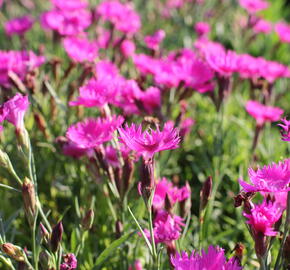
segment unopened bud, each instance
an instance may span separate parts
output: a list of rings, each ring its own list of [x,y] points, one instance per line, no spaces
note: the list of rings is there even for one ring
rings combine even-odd
[[[45,251],[41,251],[40,256],[39,254],[39,259],[41,266],[43,270],[51,270],[56,268],[53,268],[53,261],[52,256],[48,253],[50,252]]]
[[[121,221],[117,220],[115,224],[116,237],[117,239],[121,237],[123,230],[123,223],[122,225]]]
[[[168,198],[168,194],[166,192],[165,201],[165,210],[170,213],[171,213],[173,206],[173,205],[169,197]]]
[[[180,202],[180,215],[181,217],[185,217],[190,213],[191,207],[191,190],[190,186],[188,182],[186,182],[186,189],[189,195],[188,198],[185,199]]]
[[[124,182],[124,193],[126,193],[129,189],[130,186],[132,182],[134,169],[134,159],[131,157],[129,157],[124,160],[123,173],[122,178]]]
[[[49,232],[47,230],[43,224],[41,222],[40,225],[40,229],[41,235],[43,239],[46,243],[48,243],[50,236]]]
[[[150,197],[155,185],[154,176],[154,167],[153,160],[146,161],[143,159],[142,158],[140,177],[141,180],[140,185],[140,191],[145,201],[147,201]]]
[[[14,170],[12,164],[9,157],[5,152],[0,149],[0,166],[4,168],[10,172],[10,173],[15,171]]]
[[[202,188],[200,192],[200,206],[202,210],[205,209],[206,206],[210,198],[212,190],[212,178],[210,175],[204,183]]]
[[[23,251],[20,247],[16,246],[11,243],[6,243],[2,244],[1,248],[4,253],[15,260],[19,262],[25,261],[25,256]]]
[[[25,154],[28,154],[30,147],[30,142],[29,135],[26,129],[24,128],[20,128],[22,129],[16,129],[16,136],[18,143],[22,148]]]
[[[86,214],[82,220],[81,224],[85,231],[86,230],[90,230],[92,227],[94,219],[94,213],[93,209],[89,209]]]
[[[39,113],[34,113],[34,118],[38,128],[45,137],[46,138],[48,138],[47,127],[46,121],[45,120],[43,116]]]
[[[62,240],[63,228],[62,222],[61,221],[53,228],[52,232],[50,242],[52,252],[56,252],[57,251]]]
[[[29,178],[25,177],[22,187],[22,195],[24,204],[24,208],[28,221],[31,226],[33,226],[36,210],[36,201],[34,184],[31,182]]]

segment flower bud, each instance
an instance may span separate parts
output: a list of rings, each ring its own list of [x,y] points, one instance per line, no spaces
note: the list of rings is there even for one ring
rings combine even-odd
[[[10,172],[11,173],[15,172],[14,171],[12,164],[9,157],[5,152],[0,149],[0,166],[4,168]]]
[[[43,224],[41,222],[40,224],[40,230],[42,238],[46,243],[48,243],[50,236],[49,232],[47,230]]]
[[[134,169],[134,159],[131,157],[129,157],[124,160],[124,162],[122,178],[124,182],[124,192],[125,194],[128,190],[132,182]]]
[[[117,239],[121,237],[123,230],[123,223],[122,225],[121,221],[117,220],[115,224],[115,228],[116,236]]]
[[[25,261],[25,256],[23,251],[20,247],[16,246],[11,243],[6,243],[2,244],[1,248],[4,253],[15,260],[19,262]]]
[[[212,178],[210,175],[204,183],[202,188],[200,192],[200,206],[201,210],[204,210],[210,198],[212,190]]]
[[[45,120],[43,116],[39,113],[34,113],[34,118],[38,128],[45,137],[46,138],[48,138],[47,127],[46,121]]]
[[[63,228],[62,222],[61,221],[53,228],[50,241],[50,244],[52,252],[56,252],[57,251],[62,240]]]
[[[56,268],[53,268],[53,262],[52,257],[49,253],[48,251],[45,250],[41,251],[41,252],[39,256],[39,261],[43,270],[53,270]]]
[[[155,185],[154,176],[154,167],[153,160],[145,161],[143,158],[142,160],[140,176],[141,181],[140,184],[140,189],[139,191],[146,202],[150,197],[153,189]]]
[[[26,214],[30,226],[33,226],[36,210],[36,201],[34,184],[31,182],[29,178],[25,177],[22,187],[22,194],[24,205],[25,214]]]
[[[94,219],[94,213],[93,209],[89,209],[84,217],[81,222],[82,228],[83,226],[84,230],[90,230],[92,227]]]
[[[30,147],[30,142],[29,135],[26,129],[24,128],[20,129],[16,129],[16,136],[18,144],[22,147],[25,154],[28,154]]]

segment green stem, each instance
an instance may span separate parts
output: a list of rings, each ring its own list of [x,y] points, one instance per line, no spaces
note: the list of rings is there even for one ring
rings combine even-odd
[[[44,213],[40,202],[38,196],[36,197],[37,203],[37,207],[40,215],[46,226],[50,233],[52,230],[52,229],[48,220],[45,214]]]
[[[263,257],[260,257],[259,260],[260,266],[260,270],[267,270],[267,268],[265,260]]]

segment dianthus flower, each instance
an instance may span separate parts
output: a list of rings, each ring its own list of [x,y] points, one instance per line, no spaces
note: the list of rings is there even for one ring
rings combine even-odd
[[[275,30],[279,37],[282,42],[286,43],[290,43],[290,25],[284,22],[280,22],[275,25]]]
[[[159,48],[160,43],[162,42],[166,35],[165,31],[161,29],[157,31],[152,35],[145,36],[144,40],[146,44],[146,46],[150,49],[154,50],[158,50]]]
[[[290,182],[290,160],[287,159],[277,164],[273,163],[270,165],[264,166],[256,171],[251,168],[248,169],[248,174],[252,185],[251,185],[240,179],[239,182],[245,192],[256,192],[260,191],[265,192],[279,192],[286,191],[290,190],[289,184]]]
[[[119,71],[116,65],[110,61],[106,60],[101,60],[103,61],[100,61],[96,64],[95,69],[96,74],[97,78],[109,77],[113,78],[119,76]]]
[[[4,27],[6,34],[10,36],[15,35],[22,35],[29,30],[30,30],[33,25],[34,21],[33,20],[30,16],[24,16],[22,17],[16,18],[9,21],[5,23]]]
[[[3,107],[5,106],[0,106],[0,123],[2,123],[5,119],[8,112],[7,108]],[[3,126],[1,124],[0,126],[0,132],[4,131],[3,130]]]
[[[56,31],[61,35],[75,35],[80,33],[84,31],[91,23],[91,13],[83,8],[78,10],[69,11],[57,10],[53,10],[45,12],[40,16],[41,24],[44,29],[48,29]]]
[[[261,77],[265,78],[268,82],[272,83],[276,80],[280,78],[287,77],[288,75],[289,70],[288,67],[278,62],[273,61],[269,61],[262,58],[258,58],[258,63],[260,68],[259,72]]]
[[[91,62],[95,60],[98,54],[98,48],[96,43],[91,42],[86,38],[70,37],[66,37],[63,41],[63,45],[65,49],[65,50],[71,59],[76,62],[82,62],[87,61]]]
[[[240,5],[250,13],[255,13],[268,8],[269,4],[267,1],[261,0],[239,0]]]
[[[113,133],[122,123],[124,121],[123,117],[119,116],[113,116],[110,118],[90,118],[69,127],[67,131],[66,136],[71,142],[75,143],[78,147],[88,149],[96,147],[112,139]]]
[[[256,33],[263,33],[267,34],[271,32],[273,27],[272,28],[272,23],[263,19],[258,19],[257,24],[256,22],[253,28]]]
[[[144,108],[145,108],[146,112],[150,114],[154,112],[154,110],[160,107],[161,105],[161,96],[160,89],[156,87],[150,87],[143,92],[140,92],[140,99]]]
[[[281,120],[282,124],[278,124],[278,126],[280,126],[282,128],[281,133],[283,142],[284,141],[290,141],[290,121],[285,118]]]
[[[75,158],[79,158],[87,154],[88,150],[89,149],[79,147],[78,145],[72,142],[68,142],[64,144],[62,148],[62,153],[67,156],[69,156]]]
[[[176,202],[180,202],[186,199],[190,196],[190,191],[187,186],[181,187],[183,188],[174,187],[172,183],[165,178],[162,178],[156,185],[153,201],[153,206],[155,209],[159,209],[163,208],[165,204],[165,201],[166,195],[170,201],[170,202],[173,206]]]
[[[190,256],[186,252],[182,252],[180,256],[178,253],[175,257],[171,255],[171,262],[175,270],[240,270],[243,268],[239,265],[238,261],[233,258],[227,261],[224,253],[224,250],[218,247],[210,246],[209,247],[206,253],[205,249],[201,251],[201,254],[196,253],[198,252],[193,251]]]
[[[125,40],[121,43],[120,48],[121,53],[127,58],[133,56],[135,53],[136,47],[134,42],[133,41],[126,39],[128,40]]]
[[[267,122],[274,122],[279,120],[284,111],[281,108],[277,107],[273,107],[264,105],[256,101],[251,100],[246,103],[246,110],[250,115],[256,119],[257,123],[258,126],[262,126]]]
[[[128,269],[129,270],[143,270],[142,264],[140,260],[136,260],[134,263],[134,266],[132,266],[130,265]]]
[[[191,118],[186,118],[181,121],[180,128],[180,136],[183,137],[184,137],[191,132],[191,129],[194,124],[195,124],[195,120]]]
[[[274,229],[274,225],[280,218],[282,214],[283,210],[278,204],[270,202],[267,202],[267,200],[264,200],[262,204],[257,204],[249,211],[252,213],[245,213],[245,211],[243,215],[248,219],[247,223],[252,226],[251,227],[256,236],[259,232],[260,233],[266,236],[273,236],[277,235],[277,233]]]
[[[66,1],[60,0],[51,0],[51,1],[55,8],[62,10],[76,10],[86,8],[88,7],[88,2],[85,0],[64,0]]]
[[[204,22],[197,22],[194,26],[194,28],[196,32],[198,35],[199,36],[203,36],[207,35],[210,31],[210,25],[208,23]]]
[[[142,154],[143,158],[146,160],[152,159],[155,153],[166,150],[174,149],[177,148],[180,141],[180,138],[176,129],[172,128],[168,128],[165,126],[161,132],[158,126],[156,130],[150,129],[142,132],[142,125],[137,125],[133,124],[129,127],[127,124],[124,129],[119,127],[120,141],[133,151]]]
[[[5,115],[5,120],[6,120],[15,126],[18,131],[23,129],[24,127],[24,116],[28,108],[29,104],[28,98],[27,96],[23,96],[20,94],[16,94],[15,96],[6,102],[2,105],[2,112],[4,109]]]
[[[64,261],[60,266],[60,270],[73,270],[77,268],[77,260],[74,254],[71,253],[69,254],[64,255],[64,257],[63,261]]]

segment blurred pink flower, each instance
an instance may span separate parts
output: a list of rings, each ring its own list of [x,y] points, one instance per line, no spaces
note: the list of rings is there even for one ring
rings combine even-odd
[[[261,0],[239,0],[240,5],[250,13],[255,13],[268,8],[269,4],[267,1]]]
[[[197,32],[198,36],[203,36],[207,35],[210,31],[210,25],[206,22],[197,22],[194,26],[195,31]]]
[[[111,1],[104,1],[100,3],[96,10],[96,15],[106,21],[110,21],[116,28],[118,30],[125,33],[129,34],[133,34],[137,32],[141,27],[141,21],[140,17],[137,12],[133,8],[132,3],[128,3],[124,4],[116,0]]]
[[[284,192],[290,190],[289,184],[290,182],[290,160],[287,159],[277,164],[273,163],[271,165],[263,166],[262,168],[258,168],[256,172],[251,168],[248,169],[248,174],[252,185],[249,184],[241,179],[239,179],[239,182],[245,192],[274,192],[272,193],[278,192]]]
[[[152,159],[155,153],[166,150],[174,149],[177,148],[180,141],[180,138],[176,129],[172,128],[165,127],[161,132],[158,126],[156,130],[150,129],[142,132],[142,126],[133,124],[129,127],[127,124],[124,129],[119,127],[120,141],[133,151],[142,154],[143,158],[146,160]]]
[[[28,15],[26,16],[15,18],[5,23],[4,27],[6,34],[10,36],[13,35],[22,35],[33,27],[34,20]]]
[[[161,178],[156,185],[156,187],[153,200],[153,207],[156,209],[160,209],[164,208],[166,195],[170,201],[173,206],[176,202],[180,202],[190,197],[190,191],[187,186],[180,188],[173,186],[173,184],[165,178]]]
[[[115,116],[115,115],[110,118],[90,118],[69,127],[67,131],[66,136],[70,141],[74,143],[80,148],[88,149],[96,147],[112,139],[113,133],[119,126],[123,123],[124,119],[122,116]]]
[[[70,253],[71,254],[67,254],[63,256],[63,262],[60,266],[60,270],[73,270],[77,268],[77,260],[74,254]]]
[[[120,50],[121,52],[125,57],[126,58],[133,56],[135,53],[136,48],[135,43],[131,40],[130,40],[127,39],[123,41],[120,46]]]
[[[284,141],[290,141],[290,121],[285,118],[283,119],[281,119],[282,124],[278,124],[278,126],[280,126],[282,128],[281,133],[283,142]]]
[[[116,65],[110,61],[106,60],[102,60],[98,62],[97,62],[95,66],[95,70],[97,78],[112,77],[110,78],[119,76],[119,71]]]
[[[273,27],[271,22],[267,21],[263,19],[258,19],[257,23],[255,24],[253,28],[256,33],[263,33],[267,34],[271,32]]]
[[[186,118],[182,120],[180,126],[180,136],[183,137],[184,137],[191,132],[191,129],[194,124],[195,124],[195,120],[191,118]]]
[[[242,268],[238,263],[238,261],[233,258],[227,261],[225,255],[224,250],[218,247],[210,246],[209,247],[206,253],[205,249],[201,251],[201,254],[196,253],[198,252],[193,251],[190,256],[186,252],[182,252],[180,256],[177,252],[177,256],[171,256],[171,262],[175,270],[199,270],[203,269],[208,270],[241,270]]]
[[[55,8],[62,10],[77,10],[85,8],[87,8],[89,4],[86,0],[51,0],[51,1]]]
[[[274,122],[279,120],[284,111],[281,108],[277,107],[273,107],[264,105],[256,101],[252,100],[251,100],[246,103],[246,110],[251,116],[255,118],[258,126],[262,126],[267,122]]]
[[[65,50],[71,59],[76,62],[82,62],[86,61],[93,62],[96,58],[98,55],[98,48],[96,44],[97,43],[90,42],[87,38],[71,37],[66,37],[63,41],[63,45],[65,49]]]
[[[280,63],[273,61],[268,61],[262,58],[259,58],[259,62],[258,63],[260,66],[260,71],[259,71],[261,76],[271,83],[272,83],[277,79],[285,77],[289,76],[288,75],[289,70],[288,67]]]
[[[53,10],[42,13],[40,18],[41,24],[44,29],[48,29],[56,31],[61,35],[75,35],[80,33],[84,31],[91,23],[92,18],[90,12],[84,9],[81,9],[72,11]]]
[[[284,22],[280,22],[275,25],[275,30],[279,37],[281,41],[286,43],[290,43],[290,25]]]
[[[260,233],[261,233],[266,236],[273,236],[277,235],[277,233],[274,229],[274,225],[280,218],[283,212],[283,210],[278,204],[270,202],[267,202],[267,200],[264,200],[262,204],[254,204],[254,207],[250,210],[251,214],[243,212],[245,213],[242,214],[248,219],[247,222],[251,227],[255,235],[254,237]]]
[[[128,269],[129,270],[142,270],[143,269],[142,264],[140,260],[136,260],[134,264],[134,266],[132,266],[130,265]]]
[[[12,98],[10,99],[2,105],[3,109],[1,110],[6,114],[5,116],[5,120],[6,120],[15,126],[17,130],[21,130],[24,129],[24,116],[29,106],[28,96],[22,96],[21,94],[17,94]]]
[[[62,148],[62,153],[67,156],[69,156],[75,158],[79,158],[87,154],[88,149],[79,147],[79,146],[72,142],[68,142],[64,144]]]
[[[157,110],[161,105],[161,96],[160,89],[156,87],[150,87],[146,89],[146,91],[140,93],[140,98],[141,102],[147,113],[152,114],[156,108]]]
[[[162,29],[161,29],[157,31],[152,35],[145,36],[144,40],[146,44],[146,46],[150,49],[155,50],[159,50],[159,46],[161,42],[162,42],[166,35],[165,31]]]

